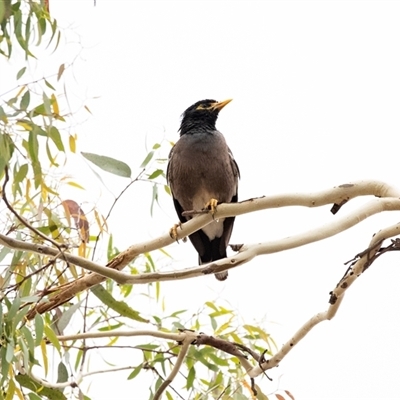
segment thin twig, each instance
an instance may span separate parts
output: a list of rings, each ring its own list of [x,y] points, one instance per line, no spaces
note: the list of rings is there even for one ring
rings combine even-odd
[[[101,228],[102,230],[104,226],[109,217],[110,217],[111,213],[115,206],[117,202],[121,197],[129,188],[132,184],[138,181],[143,173],[144,173],[145,169],[143,169],[136,177],[136,178],[129,183],[120,193],[114,200],[102,224]],[[99,241],[101,233],[101,229],[96,238],[95,243],[92,254],[92,260],[94,260],[95,253],[97,248],[97,245]]]
[[[3,185],[2,190],[2,198],[10,212],[15,215],[16,218],[26,227],[46,241],[51,243],[58,248],[61,253],[66,246],[58,243],[35,228],[26,220],[16,212],[9,202],[6,195],[6,186],[9,180],[8,166],[6,166],[4,170],[5,172],[5,176]]]
[[[158,400],[160,399],[162,394],[165,390],[172,382],[178,373],[181,366],[184,360],[190,346],[192,342],[192,337],[188,336],[183,340],[182,347],[179,353],[175,364],[167,379],[161,384],[154,396],[153,400]]]

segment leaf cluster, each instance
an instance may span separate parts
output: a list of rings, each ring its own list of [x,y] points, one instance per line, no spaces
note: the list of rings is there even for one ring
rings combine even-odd
[[[259,352],[275,347],[272,339],[256,326],[240,323],[233,311],[209,301],[195,316],[184,310],[166,312],[159,281],[142,290],[131,285],[117,285],[111,280],[93,287],[56,309],[41,315],[32,313],[36,306],[88,274],[85,270],[65,261],[64,254],[71,253],[87,258],[94,258],[99,247],[103,248],[109,261],[121,252],[114,243],[107,221],[119,199],[135,182],[144,181],[150,185],[150,215],[159,200],[160,193],[171,194],[165,180],[166,153],[172,142],[155,143],[144,157],[135,174],[127,163],[107,156],[78,151],[78,136],[71,127],[71,114],[65,91],[67,67],[62,63],[53,76],[28,79],[29,59],[36,57],[35,49],[52,46],[57,50],[62,36],[56,20],[51,17],[46,1],[0,1],[0,55],[9,59],[21,49],[26,60],[16,74],[16,88],[0,96],[0,193],[2,199],[0,213],[1,235],[38,245],[46,244],[58,249],[58,255],[53,257],[3,246],[0,250],[0,399],[65,399],[69,397],[85,398],[81,384],[84,377],[81,372],[86,368],[91,355],[99,350],[132,351],[134,364],[118,367],[128,369],[127,377],[136,386],[140,376],[152,374],[153,378],[148,394],[152,398],[173,369],[181,344],[171,341],[149,340],[141,344],[123,343],[112,333],[120,329],[143,327],[155,328],[161,332],[178,332],[183,329],[207,329],[217,336],[241,344],[251,344]],[[248,398],[252,392],[235,357],[207,346],[191,346],[181,372],[181,382],[166,390],[166,398],[171,399],[186,392],[193,399],[219,398],[224,399]],[[65,172],[68,160],[83,156],[101,184],[103,170],[129,182],[104,214],[93,205],[89,210],[72,198],[62,198],[59,190],[65,186],[73,190],[84,190],[81,184]],[[157,271],[157,261],[153,254],[147,253],[130,262],[128,269],[133,274]],[[61,342],[58,337],[66,333],[78,333],[86,331],[109,333],[107,341],[84,341]],[[153,303],[151,314],[138,298]],[[170,257],[165,250],[160,250],[161,257]],[[52,384],[49,378],[55,376],[58,380]],[[259,399],[267,398],[259,391]]]

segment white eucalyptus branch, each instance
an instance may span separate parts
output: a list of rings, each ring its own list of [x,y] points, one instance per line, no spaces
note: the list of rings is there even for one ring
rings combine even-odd
[[[159,400],[162,394],[165,390],[172,382],[178,373],[181,367],[189,348],[193,341],[192,335],[188,334],[190,335],[186,335],[185,339],[183,340],[181,349],[179,353],[175,364],[167,379],[165,379],[158,389],[154,396],[153,400]],[[189,331],[190,334],[194,332]]]
[[[309,194],[287,194],[268,196],[247,200],[237,203],[223,204],[219,205],[214,216],[215,219],[241,215],[266,209],[294,206],[317,207],[329,204],[340,204],[360,196],[373,195],[377,197],[388,197],[385,201],[377,200],[376,205],[372,202],[356,211],[351,216],[331,224],[332,228],[326,227],[323,234],[318,233],[320,228],[289,238],[261,245],[261,250],[256,251],[255,255],[274,253],[327,238],[351,227],[372,215],[383,211],[400,210],[400,206],[396,199],[400,197],[400,192],[381,181],[362,181],[354,183],[341,185],[328,190]],[[64,252],[63,256],[66,261],[88,270],[112,279],[121,284],[128,283],[148,283],[163,280],[190,278],[201,275],[204,268],[190,268],[182,274],[175,272],[159,274],[153,273],[140,274],[133,277],[129,274],[124,274],[79,256]],[[131,261],[140,254],[159,249],[175,242],[167,233],[158,238],[131,246],[108,263],[112,268],[114,264],[126,264],[126,259]],[[59,250],[48,246],[22,241],[0,234],[0,244],[12,249],[53,256],[59,255]],[[184,223],[178,231],[178,239],[181,239],[200,229],[213,221],[212,215],[206,214]],[[124,258],[124,262],[117,263]],[[394,202],[389,201],[390,196]],[[221,261],[215,264],[220,265]]]
[[[120,331],[88,332],[71,335],[61,335],[57,337],[59,341],[81,340],[88,339],[105,338],[116,337],[125,337],[144,336],[148,336],[180,342],[183,342],[192,331],[188,331],[176,333],[171,333],[152,330],[135,330],[133,331]],[[193,335],[192,340],[194,340],[197,338]]]
[[[372,200],[345,216],[336,218],[336,220],[300,234],[269,242],[243,245],[236,255],[211,263],[175,271],[146,273],[134,275],[129,274],[97,264],[81,257],[64,253],[66,260],[90,271],[96,271],[100,274],[115,280],[118,284],[146,284],[161,281],[187,279],[235,268],[250,261],[256,256],[269,254],[291,249],[305,245],[331,237],[352,227],[375,214],[386,211],[400,211],[400,198],[381,198]],[[26,249],[41,254],[54,253],[58,254],[58,250],[45,246],[27,243],[6,237],[0,234],[0,243],[19,250]],[[213,219],[209,216],[205,215],[189,221],[181,226],[185,236],[178,230],[179,236],[184,237],[189,234],[204,226],[204,222],[196,220]],[[121,256],[125,257],[126,253],[133,253],[137,255],[141,252],[148,252],[146,245],[142,244],[130,248],[116,257],[109,264]],[[226,210],[244,205],[253,200],[248,200],[238,205],[224,204],[218,206],[224,209],[223,215],[234,215]],[[79,280],[84,281],[94,279],[93,275],[89,274]],[[97,277],[100,281],[92,284],[100,283],[105,277]],[[163,235],[158,241],[165,239],[165,235]],[[150,246],[154,249],[163,247],[156,247]]]
[[[298,194],[294,193],[269,196],[246,200],[240,203],[219,205],[213,218],[221,218],[236,216],[265,209],[293,206],[317,207],[329,204],[343,205],[350,200],[360,196],[372,195],[378,197],[343,217],[336,217],[334,221],[298,235],[270,242],[243,245],[237,254],[231,257],[208,264],[176,271],[148,273],[133,275],[119,272],[136,257],[141,254],[162,248],[174,242],[168,233],[158,238],[131,246],[113,259],[105,266],[90,261],[84,258],[64,252],[62,258],[68,262],[93,272],[75,281],[66,284],[52,290],[57,291],[47,302],[38,304],[27,318],[32,318],[36,312],[42,313],[60,305],[72,298],[78,293],[104,281],[108,277],[120,284],[145,284],[153,282],[186,279],[223,271],[237,267],[251,260],[258,255],[269,254],[301,246],[333,236],[359,223],[363,220],[379,212],[400,210],[400,191],[383,182],[377,181],[361,181],[338,186],[331,189],[313,193]],[[58,249],[39,244],[29,243],[10,238],[4,235],[0,235],[0,244],[13,249],[29,251],[40,254],[55,256],[60,253]],[[178,239],[183,238],[214,221],[210,214],[200,215],[185,223],[178,230]]]
[[[122,367],[118,367],[101,370],[92,371],[84,373],[81,374],[83,378],[94,375],[105,373],[119,372],[120,371],[131,370],[136,367],[134,366],[126,366]]]
[[[257,256],[269,254],[291,249],[302,246],[331,237],[356,225],[371,216],[384,211],[400,211],[400,199],[396,198],[382,198],[380,199],[374,199],[343,217],[338,217],[335,221],[322,225],[311,230],[300,234],[274,241],[254,244],[243,245],[240,249],[237,254],[214,262],[177,271],[147,273],[135,275],[121,274],[121,280],[127,284],[145,284],[157,281],[166,281],[193,278],[207,274],[211,274],[228,270],[237,267],[250,261]],[[190,224],[192,220],[183,225]]]
[[[15,354],[17,360],[16,365],[19,374],[28,376],[38,383],[44,387],[55,389],[63,389],[70,386],[73,387],[77,386],[80,381],[81,383],[81,376],[79,373],[76,379],[64,382],[59,382],[53,383],[46,380],[40,377],[33,373],[32,368],[25,368],[22,352],[20,351]]]
[[[99,273],[114,279],[119,283],[142,284],[158,281],[185,279],[234,268],[247,262],[259,255],[273,253],[297,247],[328,238],[352,227],[369,217],[380,212],[400,210],[400,192],[382,182],[364,181],[352,184],[342,185],[333,189],[312,194],[296,194],[273,196],[247,200],[236,204],[220,204],[214,217],[221,218],[240,215],[264,209],[291,206],[317,207],[328,204],[336,204],[338,209],[349,200],[359,196],[372,195],[377,197],[344,216],[336,217],[334,221],[300,234],[270,242],[242,245],[236,255],[213,263],[177,271],[140,274],[133,276],[119,271],[139,254],[163,247],[174,241],[167,234],[153,240],[132,246],[115,258],[105,267],[76,256],[64,253],[66,260],[96,273],[90,274],[79,280],[83,282],[83,288],[87,288],[105,279]],[[182,345],[176,363],[168,377],[156,392],[155,399],[159,399],[164,391],[174,379],[182,365],[190,345],[210,345],[237,356],[251,378],[257,377],[266,370],[277,366],[298,343],[320,322],[332,319],[341,305],[345,293],[354,282],[373,262],[384,240],[400,235],[400,223],[383,229],[374,236],[368,248],[357,256],[357,259],[331,293],[330,305],[327,310],[319,313],[310,318],[276,354],[268,360],[261,358],[256,366],[252,365],[241,352],[228,347],[233,343],[199,333],[188,331],[169,333],[150,330],[103,332],[93,332],[57,337],[61,341],[122,336],[146,336],[175,341]],[[0,235],[0,243],[12,248],[56,256],[59,250],[46,246],[22,242]],[[200,215],[182,225],[182,229],[178,229],[178,237],[182,238],[213,221],[211,215]],[[48,387],[64,387],[78,382],[84,377],[80,374],[75,382],[67,382],[56,384],[50,384],[33,375],[32,377]],[[76,282],[70,285],[77,293]]]
[[[34,374],[31,369],[31,371],[27,373],[31,378],[39,383],[43,386],[48,388],[59,389],[63,389],[67,387],[74,387],[79,386],[79,385],[82,381],[82,375],[79,373],[76,378],[76,379],[64,382],[55,382],[53,383],[46,380]]]
[[[153,399],[158,400],[163,392],[174,379],[182,363],[190,345],[209,345],[233,355],[237,356],[245,370],[251,378],[255,378],[267,370],[277,366],[300,341],[319,323],[334,318],[343,300],[345,293],[355,281],[372,263],[384,240],[400,235],[400,223],[384,228],[374,235],[367,249],[358,255],[358,260],[348,270],[337,286],[331,293],[330,305],[326,311],[318,313],[308,320],[276,354],[266,361],[260,359],[257,366],[252,366],[243,354],[232,348],[232,343],[200,333],[189,331],[170,333],[147,330],[111,332],[89,332],[80,334],[64,336],[57,336],[60,341],[105,337],[126,336],[141,336],[145,335],[165,339],[174,340],[183,345],[176,364],[169,376],[160,387]],[[347,224],[342,221],[341,225],[350,226],[355,225],[354,216],[363,217],[359,222],[378,210],[391,209],[393,204],[399,205],[399,199],[379,199],[369,203],[364,207],[362,212],[353,213],[345,219]],[[331,224],[323,235],[337,230]],[[299,243],[299,236],[306,236],[303,234],[298,236],[294,243]],[[314,230],[308,234],[312,237],[316,234]]]
[[[136,330],[132,331],[93,332],[78,333],[80,334],[56,336],[60,342],[102,338],[123,337],[148,336],[175,341],[182,346],[181,351],[179,352],[177,360],[173,369],[168,377],[160,387],[154,400],[158,398],[168,385],[172,382],[179,370],[190,345],[200,346],[204,345],[213,347],[232,355],[236,356],[239,360],[245,371],[249,371],[253,369],[253,365],[248,361],[247,357],[243,352],[242,346],[238,346],[234,343],[226,340],[189,330],[184,330],[177,333],[172,333],[149,330]],[[259,356],[249,349],[247,349],[258,362]]]
[[[337,311],[341,304],[344,297],[345,293],[350,287],[372,263],[375,255],[379,250],[384,240],[400,235],[400,223],[388,227],[380,231],[374,235],[366,251],[362,252],[360,257],[341,280],[335,289],[331,293],[330,307],[325,311],[318,313],[305,323],[294,335],[289,341],[285,343],[279,351],[272,357],[268,360],[258,365],[248,372],[250,377],[255,378],[266,370],[270,369],[278,365],[284,358],[316,325],[323,321],[330,320],[336,315]]]
[[[57,389],[63,389],[67,387],[75,387],[79,386],[85,378],[94,375],[105,373],[109,373],[127,370],[130,370],[134,368],[134,366],[126,366],[124,367],[118,367],[101,370],[92,371],[84,373],[80,372],[77,374],[76,378],[68,381],[62,382],[50,382],[42,378],[35,374],[31,370],[26,374],[30,377],[35,381],[39,383],[43,386],[48,388]],[[24,369],[22,373],[27,373]]]

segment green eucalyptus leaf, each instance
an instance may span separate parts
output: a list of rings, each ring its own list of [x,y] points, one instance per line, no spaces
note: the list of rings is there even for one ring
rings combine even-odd
[[[50,400],[67,400],[66,396],[60,391],[57,389],[49,388],[44,386],[39,382],[27,375],[20,374],[15,376],[16,381],[22,386],[40,395],[39,399],[47,398]]]
[[[35,317],[35,325],[34,323],[35,329],[35,346],[39,346],[43,337],[44,328],[44,324],[42,316],[40,314],[36,314]]]
[[[81,300],[81,301],[69,307],[66,311],[62,313],[61,317],[56,321],[57,328],[59,332],[63,332],[68,325],[73,315],[80,307],[84,301],[85,300]]]
[[[69,377],[67,369],[64,363],[62,362],[61,361],[58,365],[58,370],[57,383],[60,383],[67,382]]]
[[[0,367],[1,365],[0,383],[3,383],[5,379],[7,379],[8,378],[9,362],[7,362],[6,357],[7,350],[5,346],[1,346],[3,347],[0,347],[0,358],[2,361]]]
[[[25,179],[28,171],[28,164],[24,164],[20,167],[19,168],[14,176],[14,181],[20,183]]]
[[[186,388],[189,389],[193,388],[193,383],[196,376],[196,372],[195,368],[191,367],[188,374],[186,382]]]
[[[44,81],[46,86],[50,88],[51,90],[55,91],[56,89],[45,79]]]
[[[25,110],[24,111],[28,108],[30,101],[30,92],[29,90],[25,92],[21,99],[20,106],[21,110]]]
[[[129,380],[133,379],[139,374],[142,369],[143,365],[141,363],[139,366],[135,367],[128,377],[127,379]]]
[[[44,327],[44,331],[47,338],[54,346],[58,351],[60,354],[61,352],[61,346],[57,337],[55,333],[52,328],[48,325],[45,325]]]
[[[150,151],[152,152],[149,152],[144,160],[140,166],[140,168],[145,168],[153,157],[154,153],[154,151]]]
[[[126,302],[116,300],[103,286],[99,284],[91,288],[92,293],[100,300],[106,305],[115,311],[122,316],[141,322],[145,322],[146,323],[150,321],[141,317],[138,311],[132,309]]]
[[[56,146],[59,151],[65,152],[65,150],[61,137],[59,130],[54,126],[52,126],[49,130],[49,135],[51,139],[52,139]]]
[[[8,163],[11,158],[14,149],[12,140],[10,138],[7,134],[0,134],[0,175],[1,177],[3,171],[8,164]]]
[[[123,162],[110,157],[100,155],[92,153],[81,152],[82,156],[100,168],[115,175],[128,178],[131,177],[131,169],[127,164]]]
[[[9,339],[9,341],[7,344],[6,350],[5,359],[7,363],[11,363],[12,359],[13,361],[14,353],[14,341],[13,339]]]
[[[38,162],[38,157],[39,145],[37,137],[36,131],[33,130],[29,132],[28,145],[28,147],[29,155],[33,162]]]
[[[153,172],[153,173],[148,176],[148,179],[154,179],[163,174],[164,172],[162,169],[158,169]]]
[[[21,303],[20,298],[18,295],[12,302],[7,314],[6,319],[7,322],[12,322],[15,316],[16,315]]]
[[[0,120],[4,122],[5,123],[9,122],[8,121],[7,115],[4,110],[3,107],[0,106]]]
[[[24,68],[21,68],[18,72],[16,76],[16,79],[19,80],[24,74],[26,70],[26,67],[22,67]],[[0,8],[1,10],[1,6],[0,4]]]

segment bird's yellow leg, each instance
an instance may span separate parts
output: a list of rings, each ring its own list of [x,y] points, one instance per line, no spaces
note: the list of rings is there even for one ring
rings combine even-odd
[[[218,203],[218,200],[217,200],[213,198],[205,205],[205,209],[207,209],[211,211],[211,216],[212,214],[213,218],[216,211]]]

